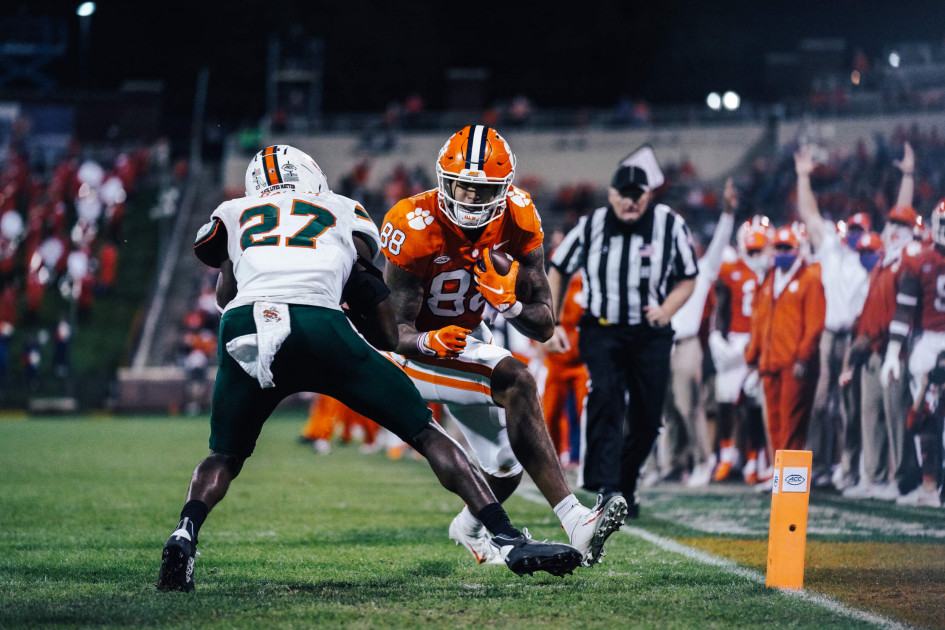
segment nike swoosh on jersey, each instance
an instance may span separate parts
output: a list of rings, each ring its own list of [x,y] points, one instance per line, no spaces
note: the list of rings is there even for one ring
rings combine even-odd
[[[510,241],[506,240],[493,246],[493,251],[499,250],[501,248]]]

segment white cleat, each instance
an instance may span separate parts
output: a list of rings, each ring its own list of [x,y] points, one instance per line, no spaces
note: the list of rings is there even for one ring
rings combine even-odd
[[[461,513],[453,519],[449,528],[449,537],[458,545],[464,546],[473,556],[479,564],[505,564],[505,560],[498,550],[492,543],[492,539],[481,523],[475,531],[466,527],[461,523]]]
[[[566,517],[567,522],[562,525],[568,535],[571,545],[582,553],[582,566],[592,566],[601,562],[604,555],[603,547],[610,535],[617,531],[624,522],[628,513],[628,507],[625,499],[622,495],[616,494],[603,501],[603,496],[598,494],[598,500],[594,508],[590,509],[579,506],[571,510]]]
[[[687,487],[693,488],[704,487],[708,486],[712,478],[714,463],[710,462],[698,464],[693,469],[686,483]]]
[[[938,490],[927,490],[920,486],[907,494],[901,496],[896,499],[896,505],[909,506],[941,507],[942,504]]]

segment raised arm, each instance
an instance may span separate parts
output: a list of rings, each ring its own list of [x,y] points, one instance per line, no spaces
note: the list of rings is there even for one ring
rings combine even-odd
[[[818,250],[823,240],[825,232],[825,225],[821,215],[812,189],[810,176],[815,165],[809,149],[805,146],[801,146],[794,154],[795,166],[797,177],[797,202],[799,215],[806,227],[807,234],[814,251]]]
[[[894,161],[894,165],[902,171],[902,178],[896,203],[896,207],[911,207],[914,199],[915,181],[914,175],[915,167],[915,158],[913,150],[909,142],[904,142],[904,154],[902,160],[898,160]]]
[[[738,196],[731,177],[726,182],[723,197],[724,201],[723,210],[716,225],[714,234],[700,262],[700,273],[710,282],[714,282],[718,276],[721,266],[725,248],[730,242],[734,227],[734,212],[738,202]]]

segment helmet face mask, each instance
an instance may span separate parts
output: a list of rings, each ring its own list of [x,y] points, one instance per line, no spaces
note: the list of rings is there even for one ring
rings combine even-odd
[[[930,222],[931,234],[933,242],[939,245],[945,246],[945,200],[940,201],[932,212]]]
[[[505,209],[505,200],[514,177],[515,159],[507,143],[494,129],[481,125],[466,127],[455,134],[444,144],[439,154],[436,165],[439,207],[446,217],[463,229],[475,229],[483,226],[501,216]]]
[[[316,193],[329,191],[328,182],[317,163],[307,154],[293,147],[286,145],[274,145],[260,151],[250,161],[245,174],[245,196],[252,196],[289,189],[294,192],[309,192]]]

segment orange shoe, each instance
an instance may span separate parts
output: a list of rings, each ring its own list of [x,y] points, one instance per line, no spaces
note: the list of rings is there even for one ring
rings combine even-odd
[[[720,461],[715,470],[713,476],[713,480],[717,482],[725,481],[729,476],[732,470],[732,463],[727,461]]]

